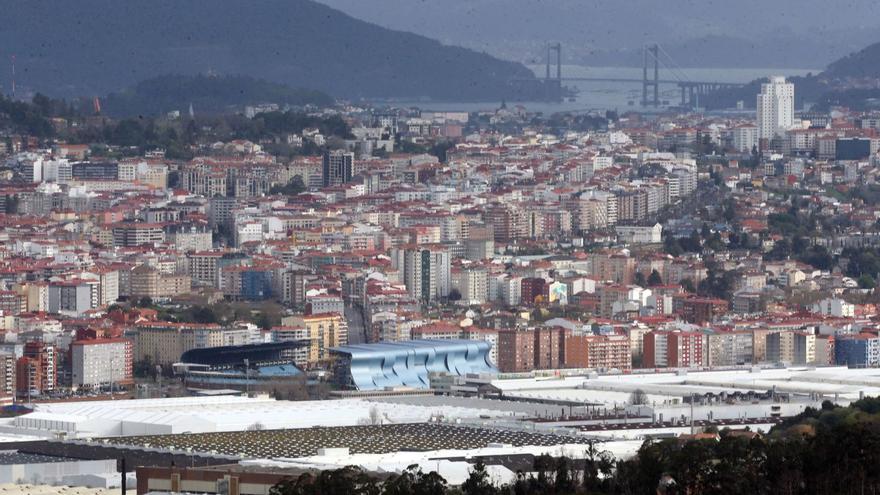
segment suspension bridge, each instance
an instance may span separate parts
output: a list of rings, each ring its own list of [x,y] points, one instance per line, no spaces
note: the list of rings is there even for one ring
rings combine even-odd
[[[547,89],[547,98],[555,100],[562,99],[565,91],[564,82],[606,82],[642,84],[641,106],[661,107],[660,85],[676,85],[680,91],[680,106],[687,108],[698,108],[702,97],[709,93],[722,89],[742,87],[741,83],[690,80],[685,72],[659,44],[645,45],[643,52],[643,71],[642,78],[600,77],[580,77],[564,76],[562,72],[562,43],[553,43],[548,45],[546,57],[546,69],[544,77],[539,79]],[[551,74],[551,68],[555,61],[555,74]],[[661,65],[664,71],[665,78],[660,77]]]

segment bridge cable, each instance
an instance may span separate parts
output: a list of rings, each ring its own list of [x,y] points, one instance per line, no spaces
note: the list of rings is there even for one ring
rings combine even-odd
[[[659,51],[668,59],[669,65],[663,60],[658,57],[658,61],[668,70],[674,75],[672,76],[680,81],[678,82],[691,82],[689,77],[685,73],[684,69],[680,67],[666,50],[661,45],[657,44]]]

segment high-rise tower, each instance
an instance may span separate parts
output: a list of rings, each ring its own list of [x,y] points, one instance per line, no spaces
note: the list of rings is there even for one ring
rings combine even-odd
[[[770,140],[777,136],[782,135],[785,131],[793,126],[794,116],[794,84],[787,82],[783,76],[775,76],[770,78],[770,82],[762,84],[761,92],[757,97],[757,117],[758,137],[759,141]]]

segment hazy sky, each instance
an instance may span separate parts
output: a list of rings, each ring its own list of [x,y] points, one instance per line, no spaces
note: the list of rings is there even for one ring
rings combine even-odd
[[[851,0],[843,2],[823,0],[318,0],[356,17],[391,28],[415,32],[449,43],[461,44],[511,58],[524,51],[525,47],[557,39],[565,41],[574,52],[604,51],[637,48],[648,42],[656,41],[670,45],[705,36],[729,37],[755,44],[758,48],[785,45],[795,57],[808,58],[812,52],[817,59],[813,66],[823,66],[829,57],[843,55],[880,39],[880,3],[875,0]],[[799,44],[811,46],[798,55]]]

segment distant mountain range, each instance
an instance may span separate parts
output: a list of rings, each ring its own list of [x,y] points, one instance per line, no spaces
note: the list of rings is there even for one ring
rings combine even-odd
[[[830,78],[858,78],[865,77],[876,78],[880,77],[880,42],[869,45],[863,49],[842,58],[830,64],[823,75]]]
[[[66,97],[107,94],[163,74],[191,75],[210,72],[226,75],[245,75],[300,88],[312,88],[340,98],[385,97],[473,100],[497,100],[505,95],[510,79],[534,77],[525,66],[463,48],[448,46],[422,36],[382,28],[310,0],[158,0],[140,1],[118,0],[0,0],[2,23],[0,30],[0,80],[8,93],[8,56],[16,54],[19,86]]]
[[[849,85],[854,79],[867,78],[873,79],[880,78],[880,43],[875,43],[833,62],[821,73],[789,78],[795,85],[795,106],[801,109],[806,102],[814,104],[817,109],[825,109],[834,105],[842,105],[857,109],[866,109],[870,100],[880,98],[880,90],[868,89],[850,89]],[[743,101],[747,108],[754,108],[756,104],[756,96],[760,90],[760,85],[767,79],[760,79],[751,82],[743,87],[721,90],[706,96],[701,103],[706,109],[731,108],[739,101]]]
[[[823,45],[821,39],[792,39],[783,35],[774,41],[766,40],[756,41],[735,36],[717,35],[706,35],[660,45],[669,58],[663,61],[673,64],[677,68],[710,68],[756,68],[769,67],[806,69],[821,68],[829,60],[835,59],[839,54],[839,47]],[[643,62],[643,49],[639,47],[634,49],[597,51],[574,56],[579,63],[589,66],[641,66]]]
[[[593,66],[637,66],[641,64],[641,46],[652,43],[660,43],[681,67],[746,68],[818,68],[877,39],[880,26],[880,4],[874,0],[849,0],[843,3],[824,0],[739,0],[734,1],[662,0],[319,0],[354,16],[390,28],[419,33],[441,41],[478,49],[506,59],[532,63],[543,60],[548,42],[562,41],[565,63]]]

